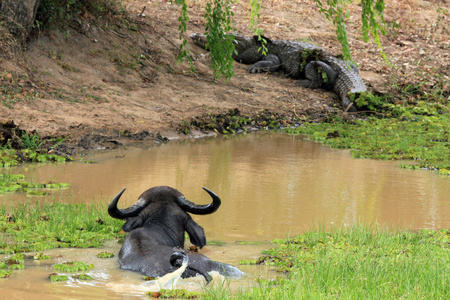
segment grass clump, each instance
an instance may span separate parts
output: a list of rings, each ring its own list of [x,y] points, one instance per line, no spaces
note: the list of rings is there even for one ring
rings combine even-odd
[[[4,122],[0,122],[0,167],[8,167],[27,162],[39,162],[43,163],[52,162],[57,162],[62,163],[73,159],[67,156],[57,155],[54,150],[56,148],[69,137],[42,137],[34,131],[32,132],[28,132],[19,128],[13,121],[8,121]]]
[[[21,163],[28,162],[50,163],[51,162],[61,163],[73,160],[72,158],[66,156],[62,156],[54,154],[49,154],[45,149],[38,150],[34,149],[28,149],[16,150],[3,147],[4,148],[0,148],[0,167],[9,167],[17,165]]]
[[[5,207],[5,205],[0,206],[0,253],[11,253],[35,251],[42,251],[48,249],[56,248],[73,247],[77,248],[102,247],[104,240],[108,240],[123,237],[124,233],[119,233],[122,225],[122,221],[111,218],[107,214],[107,210],[102,206],[79,204],[73,205],[58,203],[47,203],[35,205],[28,203],[22,203],[10,208]]]
[[[22,263],[13,263],[15,264],[11,264],[9,267],[10,270],[18,270],[26,268],[24,267],[26,266]]]
[[[24,262],[25,255],[21,253],[20,253],[8,258],[7,258],[0,262],[0,267],[1,273],[0,278],[9,278],[13,271],[14,270],[19,270],[24,268],[25,267]]]
[[[303,126],[293,129],[285,129],[289,133],[306,135],[311,139],[335,148],[350,149],[352,155],[357,158],[369,158],[391,160],[412,160],[413,164],[403,165],[402,167],[414,169],[419,168],[438,170],[441,175],[450,175],[450,163],[450,93],[447,87],[450,83],[445,77],[438,75],[432,79],[422,74],[422,80],[415,84],[399,85],[394,77],[390,93],[380,96],[369,93],[362,93],[357,99],[351,98],[360,110],[356,116],[363,117],[359,120],[351,119],[345,114],[328,116],[320,123],[307,123]]]
[[[10,278],[13,272],[12,270],[2,270],[4,269],[0,270],[0,278]]]
[[[80,262],[77,261],[73,262],[67,262],[53,265],[53,267],[56,271],[57,270],[65,272],[70,272],[83,271],[90,270],[94,268],[94,265],[92,264],[87,264],[83,262]]]
[[[36,260],[45,260],[50,259],[50,256],[48,255],[43,254],[45,253],[39,252],[37,253],[35,253],[37,254],[33,256],[33,259]]]
[[[53,273],[49,275],[49,278],[51,282],[55,282],[68,281],[69,279],[70,278],[66,275],[61,275],[54,273]]]
[[[53,273],[49,275],[49,278],[51,282],[56,282],[67,281],[69,280],[69,276],[65,275],[57,274],[58,273]],[[71,276],[74,279],[88,281],[90,281],[94,279],[90,276],[85,274],[79,274]]]
[[[207,245],[218,246],[223,246],[227,244],[226,242],[222,241],[212,240],[208,240],[207,243]]]
[[[74,275],[73,278],[76,279],[80,280],[89,281],[93,280],[94,279],[90,276],[86,274],[76,274],[78,275]]]
[[[256,265],[261,263],[257,260],[240,260],[239,263],[241,265]]]
[[[406,231],[392,231],[359,225],[349,227],[337,228],[328,232],[324,230],[311,231],[292,239],[275,241],[280,247],[264,251],[260,261],[271,266],[286,274],[288,279],[274,281],[258,281],[258,285],[249,290],[240,291],[235,299],[405,299],[448,299],[450,295],[450,230],[424,230],[417,233]]]
[[[354,158],[368,158],[390,160],[411,160],[414,164],[402,166],[409,168],[424,168],[432,170],[442,170],[440,174],[446,174],[445,170],[450,170],[450,114],[440,106],[431,106],[423,104],[410,109],[398,106],[393,106],[391,112],[395,112],[398,117],[386,118],[370,117],[364,120],[347,122],[337,117],[320,124],[314,123],[308,123],[303,126],[293,129],[285,129],[289,133],[306,135],[311,139],[330,146],[334,148],[349,149]]]
[[[114,253],[106,252],[101,252],[96,255],[100,258],[111,258],[115,256],[115,254]]]
[[[0,174],[0,194],[7,193],[13,193],[18,192],[36,195],[44,195],[49,194],[49,191],[57,189],[64,189],[69,187],[69,183],[58,183],[51,181],[47,181],[40,183],[33,183],[24,181],[25,177],[21,174]]]

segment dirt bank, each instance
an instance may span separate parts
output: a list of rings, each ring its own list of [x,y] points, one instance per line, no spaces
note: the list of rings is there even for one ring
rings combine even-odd
[[[187,63],[177,63],[178,45],[179,8],[168,1],[152,0],[148,1],[125,1],[132,19],[120,24],[105,24],[88,15],[80,17],[82,26],[64,32],[54,31],[32,37],[21,59],[4,56],[0,61],[1,98],[0,121],[13,120],[22,129],[37,132],[42,135],[70,135],[70,141],[83,147],[95,147],[106,141],[115,144],[135,140],[162,140],[164,136],[183,138],[181,133],[173,134],[180,125],[202,115],[223,113],[236,108],[243,114],[254,115],[263,110],[290,117],[304,118],[322,116],[332,111],[342,110],[335,94],[322,90],[311,90],[295,86],[294,81],[281,74],[248,74],[246,65],[235,63],[235,76],[228,82],[212,80],[212,72],[208,65],[207,52],[189,43],[197,74],[191,72]],[[351,7],[354,17],[350,18],[348,28],[353,57],[360,67],[361,74],[371,90],[378,93],[386,93],[400,87],[421,82],[431,89],[438,84],[448,84],[450,69],[449,13],[447,0],[441,1],[396,1],[388,3],[386,9],[387,33],[382,42],[393,67],[386,65],[374,45],[362,43],[358,29],[360,7],[356,4]],[[313,1],[274,0],[262,2],[260,25],[267,36],[276,39],[300,39],[310,41],[336,54],[340,51],[332,26],[325,18],[319,15]],[[203,32],[203,1],[189,1],[190,17],[188,33]],[[243,2],[234,5],[237,32],[249,35],[248,25],[249,5]],[[145,5],[145,17],[138,16]],[[90,137],[98,142],[89,142]]]

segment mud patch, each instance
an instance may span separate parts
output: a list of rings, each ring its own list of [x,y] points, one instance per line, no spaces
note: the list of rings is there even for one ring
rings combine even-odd
[[[255,114],[251,115],[241,113],[238,107],[230,110],[226,113],[220,114],[205,114],[197,118],[193,118],[189,121],[185,121],[179,125],[178,130],[184,133],[189,133],[194,128],[206,131],[211,130],[222,134],[235,133],[258,130],[265,128],[268,129],[277,129],[283,126],[293,125],[299,122],[298,119],[286,116],[275,112],[271,112],[268,110],[263,110]]]
[[[18,148],[19,146],[17,142],[17,138],[22,135],[25,131],[18,128],[18,126],[11,120],[7,120],[9,121],[0,122],[0,146],[3,147],[7,145],[8,143],[12,146],[10,147]]]

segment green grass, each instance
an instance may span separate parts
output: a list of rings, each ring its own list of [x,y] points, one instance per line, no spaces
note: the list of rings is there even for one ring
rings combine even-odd
[[[13,207],[0,206],[0,253],[14,253],[28,251],[42,251],[47,249],[69,247],[83,248],[94,247],[102,247],[104,240],[116,239],[124,236],[120,232],[123,221],[117,220],[108,216],[106,207],[100,206],[81,204],[72,205],[59,203],[47,203],[41,204],[24,203],[17,204]]]
[[[83,262],[77,261],[73,262],[67,262],[53,265],[53,268],[56,270],[66,272],[70,272],[83,271],[90,270],[94,268],[94,265],[92,264],[87,264]]]
[[[97,254],[97,257],[102,258],[111,258],[115,256],[115,254],[110,252],[101,252]]]
[[[421,168],[432,170],[439,170],[440,175],[450,175],[450,95],[446,87],[449,83],[440,76],[436,76],[433,84],[425,79],[417,85],[410,84],[404,87],[396,85],[394,77],[393,89],[397,92],[381,96],[377,96],[370,93],[364,93],[357,99],[353,99],[359,108],[366,111],[359,112],[358,116],[362,119],[355,120],[345,115],[328,115],[326,120],[319,123],[306,123],[295,129],[289,128],[284,130],[290,133],[306,135],[310,139],[330,146],[334,148],[349,149],[353,157],[392,160],[409,160],[413,162],[402,165],[402,167],[414,169]]]
[[[274,281],[259,280],[253,288],[242,290],[236,295],[220,290],[205,292],[205,299],[450,299],[450,230],[432,231],[427,230],[416,233],[405,231],[389,230],[360,225],[355,225],[347,228],[338,228],[328,232],[320,229],[308,232],[293,239],[275,241],[280,247],[262,252],[264,255],[260,260],[287,274],[287,278]]]
[[[411,168],[426,168],[432,170],[437,169],[441,170],[441,174],[447,174],[450,169],[450,113],[435,114],[431,115],[412,115],[404,114],[399,118],[378,118],[370,117],[365,120],[360,120],[351,123],[338,120],[331,120],[327,123],[309,123],[294,129],[286,129],[289,133],[306,135],[310,139],[335,148],[350,149],[353,157],[358,158],[368,158],[390,160],[412,160],[414,166],[404,166]]]
[[[28,162],[38,162],[43,163],[54,162],[61,163],[73,160],[73,159],[67,156],[61,156],[54,154],[48,154],[46,150],[33,150],[29,149],[17,150],[5,148],[0,148],[0,167],[9,167],[17,165],[21,163]]]
[[[40,183],[34,183],[25,181],[24,175],[20,174],[10,174],[0,174],[0,194],[11,193],[19,193],[19,192],[36,195],[44,195],[49,194],[50,190],[64,189],[69,187],[69,183],[58,183],[51,181],[47,181]]]
[[[49,278],[51,282],[55,282],[68,281],[69,279],[70,278],[66,275],[51,274],[50,273]]]
[[[237,292],[231,292],[226,284],[220,287],[212,288],[206,287],[201,299],[394,299],[449,299],[450,292],[450,230],[424,230],[417,232],[398,230],[357,224],[349,227],[336,227],[329,230],[316,229],[293,238],[276,240],[277,247],[263,251],[262,255],[255,263],[268,265],[281,275],[277,280],[257,280],[251,288],[244,288]],[[36,204],[24,203],[11,208],[0,206],[0,253],[19,253],[25,251],[41,251],[46,249],[62,247],[101,247],[104,240],[122,238],[124,233],[120,233],[122,221],[108,217],[106,207],[91,205],[72,205],[57,203]],[[21,265],[21,256],[17,254],[9,261],[5,261],[4,265]],[[10,271],[3,268],[2,276],[7,277],[11,275]]]

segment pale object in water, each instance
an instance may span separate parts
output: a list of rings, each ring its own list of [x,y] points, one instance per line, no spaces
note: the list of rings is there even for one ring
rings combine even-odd
[[[187,261],[183,262],[182,266],[175,271],[167,274],[155,280],[145,282],[138,285],[126,283],[108,283],[106,286],[116,292],[120,292],[124,293],[129,292],[157,292],[162,289],[183,289],[187,291],[200,291],[206,284],[205,276],[199,275],[193,277],[182,279],[181,276],[187,267]],[[219,284],[223,284],[225,277],[215,270],[209,273],[211,275],[212,279],[209,285]]]

